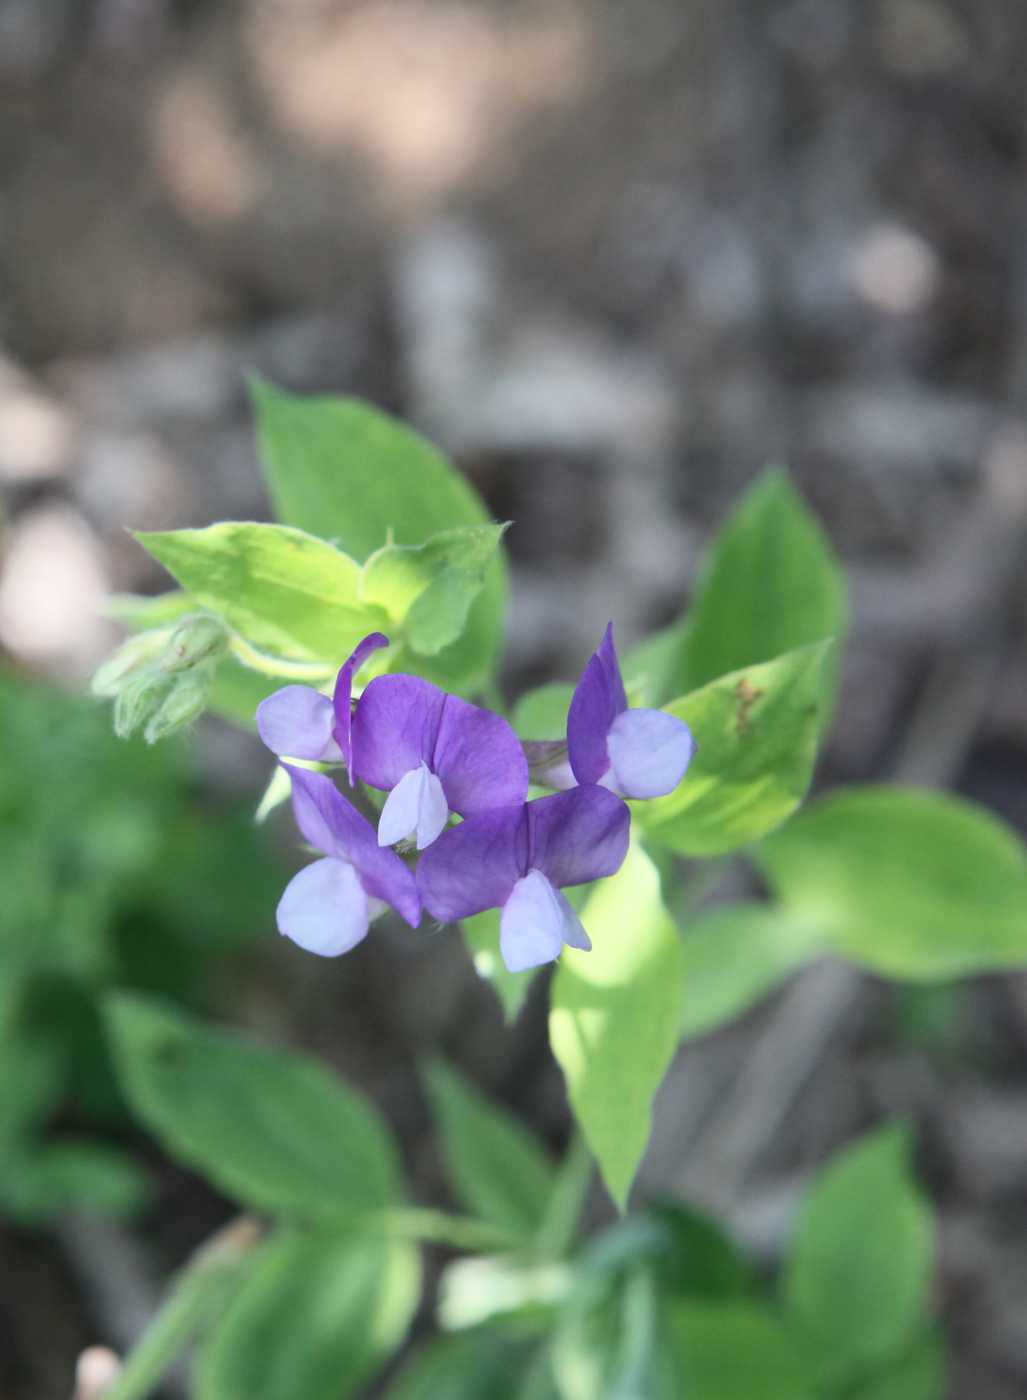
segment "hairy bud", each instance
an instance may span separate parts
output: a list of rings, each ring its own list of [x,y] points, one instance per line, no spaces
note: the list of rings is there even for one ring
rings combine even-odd
[[[151,669],[130,678],[115,696],[113,718],[115,734],[120,738],[128,738],[155,715],[168,697],[174,683],[171,678]]]
[[[97,670],[90,683],[93,695],[109,698],[117,696],[128,682],[153,665],[165,650],[171,636],[170,628],[162,628],[147,631],[128,638]]]
[[[211,660],[221,654],[227,646],[227,632],[220,620],[210,614],[195,614],[182,619],[174,629],[160,660],[161,670],[174,673],[185,671],[203,662]]]
[[[192,722],[201,715],[205,707],[210,685],[209,671],[204,670],[192,670],[175,680],[169,693],[147,722],[144,734],[147,743],[153,744]]]

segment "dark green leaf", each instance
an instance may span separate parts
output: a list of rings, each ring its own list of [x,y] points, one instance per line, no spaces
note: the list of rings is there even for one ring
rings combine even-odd
[[[708,1303],[691,1302],[675,1304],[670,1311],[670,1330],[676,1356],[679,1384],[678,1395],[699,1400],[813,1400],[819,1393],[800,1353],[785,1330],[770,1311],[754,1303]]]

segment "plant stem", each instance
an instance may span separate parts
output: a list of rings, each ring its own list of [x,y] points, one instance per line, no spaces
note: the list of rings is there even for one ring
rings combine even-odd
[[[435,1243],[474,1253],[503,1251],[515,1248],[524,1242],[511,1232],[490,1222],[433,1209],[414,1207],[398,1207],[367,1217],[364,1223],[372,1229],[382,1229],[386,1232],[426,1243]]]

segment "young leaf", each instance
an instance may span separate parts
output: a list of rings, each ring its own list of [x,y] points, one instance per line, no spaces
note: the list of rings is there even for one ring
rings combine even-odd
[[[418,655],[434,655],[462,635],[471,606],[483,587],[489,567],[496,555],[507,526],[489,524],[463,527],[434,534],[423,545],[385,545],[369,557],[361,573],[360,595],[364,601],[381,607],[392,621],[402,625],[402,638]]]
[[[336,1221],[392,1204],[401,1189],[394,1147],[380,1119],[363,1100],[314,1062],[291,1053],[265,1048],[240,1035],[214,1030],[146,998],[122,993],[109,998],[106,1009],[117,1069],[132,1107],[173,1157],[200,1171],[225,1193],[252,1207],[313,1220]]]
[[[465,940],[476,971],[481,978],[489,983],[502,1006],[506,1023],[512,1023],[519,1014],[538,969],[531,969],[521,972],[511,972],[504,963],[499,950],[499,932],[500,914],[498,910],[489,910],[461,921]]]
[[[426,439],[375,407],[351,398],[292,396],[260,380],[252,386],[261,446],[270,494],[279,520],[333,540],[360,561],[389,541],[399,545],[419,545],[438,532],[459,526],[488,524],[488,513],[478,494]],[[506,567],[500,550],[489,564],[484,587],[472,606],[464,633],[418,672],[456,690],[471,691],[492,673],[502,644],[507,588]]]
[[[769,1310],[756,1303],[676,1303],[669,1312],[669,1327],[677,1365],[680,1396],[694,1396],[697,1400],[809,1400],[820,1394],[803,1358],[786,1331]]]
[[[1027,852],[1016,833],[978,805],[948,794],[882,786],[853,788],[820,800],[752,852],[775,892],[792,911],[822,927],[833,948],[872,970],[888,977],[916,980],[942,979],[1027,963]]]
[[[683,946],[684,978],[683,1034],[686,1039],[704,1035],[743,1013],[759,999],[825,949],[825,938],[815,923],[790,910],[767,905],[741,904],[715,911],[689,924],[684,931]]]
[[[325,672],[338,665],[366,633],[383,625],[383,612],[359,600],[360,571],[354,560],[320,538],[283,526],[243,522],[226,522],[203,528],[135,536],[190,594],[197,605],[218,615],[254,648],[284,659],[325,663]]]
[[[679,690],[691,690],[730,672],[828,638],[841,638],[848,620],[844,579],[827,538],[782,470],[765,470],[718,536],[703,571],[697,595],[681,633],[677,675]],[[836,647],[822,677],[823,719],[828,718],[836,682],[840,647]]]
[[[531,1235],[543,1219],[555,1179],[555,1168],[538,1141],[507,1112],[491,1102],[445,1062],[435,1059],[424,1072],[445,1163],[459,1197],[472,1212],[518,1235]]]
[[[785,1301],[791,1321],[824,1383],[840,1386],[897,1358],[907,1350],[924,1324],[933,1264],[932,1222],[908,1169],[908,1135],[898,1127],[890,1127],[872,1134],[836,1156],[820,1175],[806,1199],[784,1281]]]
[[[594,947],[590,953],[566,948],[551,986],[550,1044],[565,1076],[571,1104],[614,1200],[623,1209],[650,1132],[652,1100],[677,1047],[680,1036],[683,968],[680,936],[663,904],[657,870],[642,850],[634,846],[618,874],[596,885],[581,915]]]
[[[364,1384],[399,1346],[416,1309],[420,1290],[420,1268],[417,1250],[406,1242],[373,1236],[306,1235],[287,1233],[264,1245],[226,1311],[206,1340],[199,1359],[196,1400],[342,1400],[365,1393]]]
[[[804,797],[813,771],[819,730],[820,679],[828,643],[821,643],[736,671],[666,706],[667,711],[687,721],[697,739],[698,750],[682,783],[668,796],[637,804],[634,815],[648,836],[681,854],[710,856],[733,850],[766,834],[788,818]]]

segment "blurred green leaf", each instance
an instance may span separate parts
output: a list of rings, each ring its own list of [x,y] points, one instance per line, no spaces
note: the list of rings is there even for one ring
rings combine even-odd
[[[749,1267],[733,1242],[715,1220],[680,1202],[661,1202],[649,1207],[647,1215],[658,1227],[657,1244],[652,1257],[662,1289],[677,1298],[694,1298],[706,1301],[717,1298],[729,1299],[743,1297],[752,1290],[752,1279]]]
[[[25,1223],[40,1222],[62,1211],[75,1210],[117,1216],[131,1216],[140,1210],[150,1196],[149,1180],[141,1167],[124,1152],[106,1145],[85,1140],[63,1140],[49,1145],[10,1152],[0,1151],[0,1200],[11,1215]]]
[[[506,1023],[512,1023],[518,1015],[538,970],[533,968],[522,972],[512,972],[506,967],[499,950],[500,910],[489,910],[461,921],[464,936],[477,974],[491,986],[502,1006]]]
[[[180,620],[196,609],[196,604],[187,592],[179,590],[172,590],[158,595],[117,594],[108,595],[104,602],[104,613],[134,630],[140,630],[163,627]]]
[[[285,1234],[263,1246],[227,1309],[204,1344],[198,1363],[196,1400],[341,1400],[364,1393],[363,1385],[401,1344],[420,1296],[420,1264],[416,1249],[407,1243],[382,1237]]]
[[[684,985],[682,1034],[687,1038],[701,1036],[740,1015],[787,977],[825,950],[825,938],[816,924],[793,911],[767,905],[741,904],[715,911],[687,924],[683,939]]]
[[[1027,852],[1015,832],[978,805],[948,794],[882,786],[852,788],[818,801],[754,850],[754,857],[778,897],[801,918],[821,927],[833,948],[883,976],[915,980],[943,979],[1027,963]]]
[[[219,616],[246,641],[268,657],[323,664],[326,673],[341,663],[359,640],[385,620],[381,611],[359,601],[360,570],[354,560],[324,540],[294,528],[246,522],[225,522],[202,529],[137,534],[136,539],[176,578],[201,607]]]
[[[447,1172],[462,1203],[477,1215],[519,1235],[532,1235],[543,1219],[556,1176],[554,1165],[536,1138],[502,1107],[488,1100],[453,1068],[437,1058],[425,1067],[424,1075]]]
[[[524,740],[543,740],[562,739],[566,734],[568,712],[575,688],[572,684],[556,682],[544,685],[528,692],[518,700],[513,709],[511,722],[518,736]]]
[[[478,494],[426,439],[375,407],[351,398],[292,396],[260,380],[252,385],[262,453],[270,492],[278,519],[330,539],[361,561],[385,544],[419,545],[438,532],[460,526],[488,524],[489,516]],[[473,604],[463,636],[432,659],[417,666],[419,674],[462,693],[472,692],[491,676],[502,647],[507,590],[506,566],[500,551],[489,566],[485,586]]]
[[[933,1264],[933,1234],[930,1214],[908,1170],[909,1143],[906,1131],[894,1126],[875,1132],[835,1156],[817,1178],[804,1203],[794,1244],[785,1272],[784,1293],[790,1321],[824,1383],[835,1385],[853,1381],[905,1354],[925,1322]]]
[[[214,667],[208,701],[209,709],[224,719],[256,732],[256,710],[261,701],[288,682],[283,677],[263,674],[248,667],[230,654],[219,660]]]
[[[635,695],[634,703],[640,706],[660,708],[683,688],[678,678],[683,676],[680,658],[687,633],[687,621],[682,621],[658,630],[630,649],[620,660],[625,687]]]
[[[589,1400],[600,1396],[607,1400],[679,1400],[663,1325],[663,1308],[651,1269],[637,1264],[625,1270],[597,1280],[585,1276],[558,1318],[552,1345],[552,1366],[561,1400]]]
[[[733,850],[766,834],[790,816],[806,793],[815,763],[819,725],[818,700],[821,674],[828,643],[820,643],[732,673],[666,706],[666,710],[688,722],[699,746],[689,770],[677,789],[667,796],[635,804],[634,817],[647,836],[682,854],[710,856]]]
[[[597,1160],[610,1193],[622,1210],[649,1136],[652,1100],[680,1041],[682,991],[681,937],[664,907],[656,868],[641,849],[633,846],[618,874],[596,885],[581,916],[594,946],[591,952],[565,949],[551,986],[550,1042],[564,1074],[573,1111]]]
[[[538,1350],[537,1339],[512,1327],[488,1326],[474,1329],[461,1335],[432,1341],[417,1350],[387,1393],[389,1400],[528,1400],[532,1369]],[[531,1400],[543,1400],[544,1391],[530,1390]],[[558,1400],[555,1390],[549,1390],[552,1400]]]
[[[676,1303],[669,1311],[671,1337],[675,1354],[680,1388],[676,1394],[700,1400],[799,1400],[812,1400],[820,1393],[807,1370],[802,1356],[781,1324],[768,1309],[754,1303],[687,1303]]]
[[[197,1021],[143,997],[117,993],[107,1000],[107,1014],[118,1071],[133,1109],[173,1157],[197,1169],[227,1194],[258,1209],[331,1222],[393,1204],[401,1189],[393,1141],[370,1105],[312,1060],[288,1052],[266,1048],[241,1035],[209,1029]]]
[[[917,1340],[906,1354],[883,1370],[858,1381],[856,1387],[845,1392],[846,1400],[941,1400],[948,1394],[947,1381],[946,1351],[942,1339],[933,1332]]]

